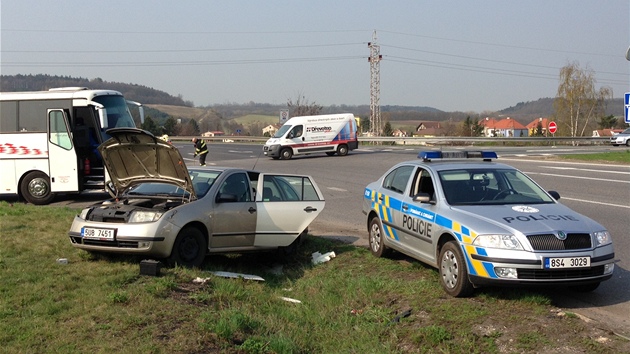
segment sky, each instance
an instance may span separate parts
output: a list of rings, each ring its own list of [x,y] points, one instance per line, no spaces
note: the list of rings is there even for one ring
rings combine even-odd
[[[308,102],[323,105],[369,105],[371,88],[370,43],[383,55],[379,63],[380,105],[428,106],[445,111],[482,112],[500,110],[524,102],[556,96],[560,69],[571,63],[593,71],[597,87],[609,86],[617,99],[630,89],[630,62],[624,58],[630,43],[630,2],[626,0],[542,0],[512,1],[500,0],[406,1],[344,0],[293,1],[269,0],[233,1],[195,0],[173,1],[122,0],[94,1],[0,0],[0,75],[50,74],[144,85],[177,96],[198,106],[248,102],[282,104],[303,96]]]

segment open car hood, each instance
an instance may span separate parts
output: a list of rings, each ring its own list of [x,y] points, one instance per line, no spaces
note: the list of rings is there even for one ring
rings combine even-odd
[[[154,136],[150,132],[134,128],[117,128],[106,131],[112,137],[97,148],[101,154],[115,190],[110,192],[115,198],[129,188],[140,183],[156,182],[173,184],[189,192],[192,198],[196,198],[189,173],[181,155],[176,147]]]

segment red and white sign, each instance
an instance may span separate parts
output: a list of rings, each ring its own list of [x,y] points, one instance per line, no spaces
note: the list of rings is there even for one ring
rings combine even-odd
[[[553,121],[551,121],[548,125],[548,129],[549,133],[554,134],[557,130],[557,126],[555,122]]]

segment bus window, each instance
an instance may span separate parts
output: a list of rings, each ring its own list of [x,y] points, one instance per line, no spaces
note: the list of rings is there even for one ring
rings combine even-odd
[[[49,131],[49,141],[54,144],[59,146],[69,151],[72,147],[72,144],[64,116],[63,111],[59,110],[50,110],[49,113],[50,130]]]

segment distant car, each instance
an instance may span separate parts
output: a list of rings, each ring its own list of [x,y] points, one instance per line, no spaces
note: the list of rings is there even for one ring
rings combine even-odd
[[[200,266],[208,253],[256,251],[280,249],[287,252],[295,249],[305,235],[310,224],[324,208],[325,202],[321,192],[311,177],[303,175],[272,174],[233,168],[187,168],[177,148],[145,131],[129,128],[108,130],[112,138],[98,147],[111,178],[110,188],[114,198],[86,208],[74,218],[68,234],[73,247],[91,251],[136,254],[168,259],[172,263],[188,266]]]
[[[560,197],[557,192],[547,192],[522,172],[508,165],[492,162],[497,156],[494,152],[430,152],[420,152],[418,160],[403,162],[394,166],[380,178],[365,188],[363,210],[366,215],[370,249],[373,255],[381,258],[392,248],[438,269],[441,285],[448,294],[457,297],[470,295],[476,287],[487,285],[535,285],[568,286],[581,291],[592,291],[604,280],[611,278],[615,261],[611,235],[603,226],[557,202]]]
[[[630,147],[630,128],[626,129],[620,133],[613,135],[610,139],[611,144],[614,146],[625,145],[629,147]]]

